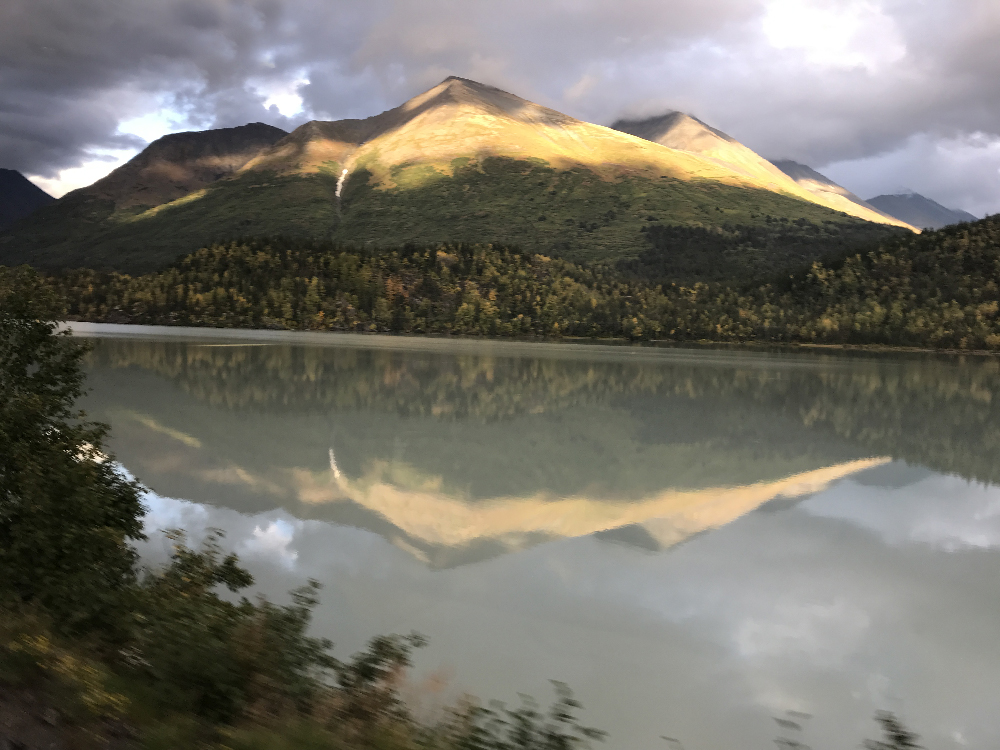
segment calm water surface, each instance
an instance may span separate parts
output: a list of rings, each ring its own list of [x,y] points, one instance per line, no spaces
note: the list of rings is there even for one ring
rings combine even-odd
[[[413,677],[425,713],[465,692],[516,703],[518,691],[549,701],[549,679],[566,681],[585,705],[585,722],[609,731],[608,748],[676,748],[675,737],[689,750],[772,747],[783,735],[819,750],[856,747],[877,732],[870,716],[878,707],[897,711],[932,748],[1000,746],[1000,367],[996,359],[741,353],[409,339],[78,326],[77,334],[95,337],[87,409],[113,427],[112,447],[125,467],[150,487],[148,529],[184,527],[196,542],[212,527],[223,529],[264,592],[275,600],[310,577],[325,584],[314,631],[334,640],[340,657],[360,649],[372,634],[417,630],[430,637]],[[154,533],[142,552],[151,563],[166,559],[164,538]],[[775,720],[792,717],[803,729],[782,729]]]

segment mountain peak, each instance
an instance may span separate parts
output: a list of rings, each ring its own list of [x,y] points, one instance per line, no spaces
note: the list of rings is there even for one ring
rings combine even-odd
[[[363,164],[381,184],[392,184],[393,165],[426,165],[448,173],[452,161],[458,157],[477,159],[495,155],[517,158],[532,156],[554,163],[580,161],[579,152],[587,157],[592,149],[578,131],[605,130],[517,96],[496,87],[456,76],[450,77],[394,108],[368,118],[328,122],[314,121],[302,126],[247,165],[244,170],[268,170],[280,173],[314,173],[328,169],[354,171]],[[602,157],[598,163],[609,161]]]
[[[395,112],[414,116],[427,111],[437,109],[471,108],[480,110],[485,114],[513,119],[528,124],[568,125],[579,122],[572,117],[522,98],[496,87],[456,76],[450,76],[436,86],[412,98],[397,108],[376,117],[383,117]]]
[[[789,161],[772,163],[724,132],[708,125],[694,116],[678,111],[669,111],[661,115],[641,120],[617,120],[611,128],[654,142],[672,149],[694,153],[756,181],[771,190],[788,193],[870,221],[900,223],[804,165]]]
[[[697,154],[766,185],[770,189],[798,192],[795,185],[784,173],[758,154],[727,134],[686,113],[678,111],[669,111],[664,114],[640,120],[618,120],[610,127],[673,149]]]
[[[668,111],[661,115],[639,120],[618,120],[611,127],[616,130],[634,135],[675,149],[702,153],[719,148],[718,142],[741,145],[729,135],[708,125],[696,117],[680,111]]]

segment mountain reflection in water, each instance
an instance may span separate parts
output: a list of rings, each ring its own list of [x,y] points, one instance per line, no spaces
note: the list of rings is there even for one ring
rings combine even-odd
[[[531,679],[567,679],[594,714],[587,721],[612,732],[609,748],[654,746],[659,735],[683,736],[689,748],[769,743],[769,714],[808,709],[815,747],[857,747],[873,708],[918,709],[935,727],[911,721],[928,738],[1000,738],[1000,728],[980,717],[979,702],[1000,687],[1000,656],[995,645],[998,587],[977,571],[995,569],[1000,497],[992,488],[1000,468],[1000,367],[995,359],[815,354],[785,355],[333,336],[306,338],[191,332],[182,337],[129,329],[120,337],[96,338],[90,361],[89,414],[112,424],[116,457],[154,491],[152,524],[225,528],[266,591],[282,592],[311,574],[329,587],[318,625],[339,643],[357,644],[373,632],[423,630],[467,687],[486,697],[510,698],[516,689],[545,694]],[[951,684],[972,669],[962,709],[934,685]]]

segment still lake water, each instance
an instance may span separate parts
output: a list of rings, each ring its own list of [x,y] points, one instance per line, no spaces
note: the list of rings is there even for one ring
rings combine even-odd
[[[874,709],[894,709],[932,748],[1000,746],[1000,362],[991,358],[752,353],[78,325],[76,333],[96,339],[89,363],[88,413],[113,425],[112,448],[123,465],[150,487],[148,529],[184,527],[196,542],[212,527],[221,528],[267,595],[277,600],[310,577],[325,584],[314,631],[332,639],[343,658],[375,634],[418,630],[431,640],[418,656],[413,682],[427,712],[465,692],[517,704],[519,691],[549,702],[549,678],[567,682],[585,706],[584,722],[609,731],[608,749],[677,748],[704,750],[772,747],[783,735],[819,750],[849,749],[875,734]],[[166,559],[166,541],[154,533],[141,550],[151,564]],[[783,730],[775,720],[792,717],[803,728]]]

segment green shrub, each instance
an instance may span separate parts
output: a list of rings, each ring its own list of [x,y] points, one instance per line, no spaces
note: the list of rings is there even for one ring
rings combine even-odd
[[[104,447],[108,427],[88,421],[74,405],[84,389],[80,361],[86,349],[79,341],[57,332],[53,320],[61,312],[58,297],[30,269],[0,269],[0,574],[0,598],[44,607],[58,632],[80,634],[99,632],[110,639],[121,635],[134,577],[136,554],[128,542],[141,538],[140,486],[119,473]]]

